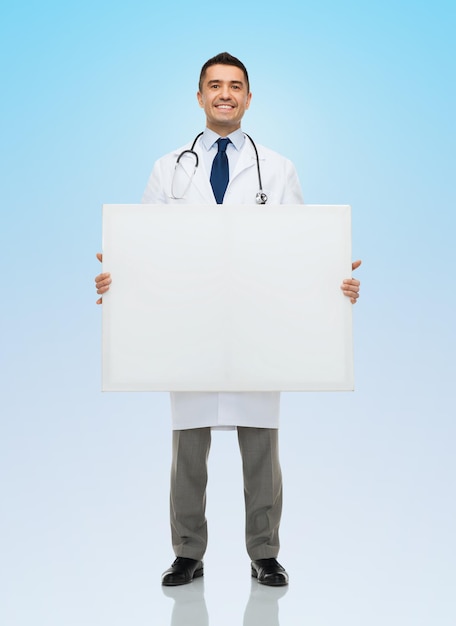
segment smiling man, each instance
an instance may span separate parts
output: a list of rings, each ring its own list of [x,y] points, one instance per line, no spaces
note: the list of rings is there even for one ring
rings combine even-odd
[[[288,584],[288,574],[277,560],[279,549],[279,529],[282,507],[282,481],[278,450],[279,392],[223,393],[171,393],[173,432],[173,455],[171,472],[170,513],[172,542],[176,560],[162,576],[162,584],[170,586],[188,583],[203,574],[203,558],[207,545],[207,525],[205,515],[207,468],[212,428],[237,429],[243,468],[247,551],[251,560],[251,575],[263,584],[276,586]],[[193,142],[165,156],[156,162],[144,193],[143,202],[154,204],[247,204],[268,202],[272,204],[303,204],[301,189],[295,168],[289,160],[255,143],[241,129],[241,121],[252,99],[247,71],[241,60],[222,52],[205,63],[201,71],[197,98],[206,115],[206,128]],[[349,278],[341,284],[342,293],[355,303],[359,294],[359,281]],[[98,294],[104,294],[111,286],[111,276],[104,272],[95,279]],[[227,560],[219,565],[224,581],[237,575],[237,570]],[[358,261],[353,264],[353,270],[360,265]]]
[[[245,112],[250,106],[251,95],[247,76],[240,67],[219,64],[208,66],[202,75],[197,96],[199,104],[205,110],[207,127],[223,137],[239,128]]]

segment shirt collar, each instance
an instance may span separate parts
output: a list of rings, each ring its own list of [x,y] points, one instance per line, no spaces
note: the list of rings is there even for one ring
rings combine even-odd
[[[208,151],[212,148],[220,136],[218,134],[206,127],[203,133],[202,139],[202,143],[205,149]],[[227,136],[231,141],[233,145],[238,152],[243,147],[245,140],[245,136],[240,128],[235,131]]]

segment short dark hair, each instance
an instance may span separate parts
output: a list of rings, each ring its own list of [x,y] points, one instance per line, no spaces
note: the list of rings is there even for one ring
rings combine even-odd
[[[222,52],[213,57],[207,61],[203,66],[201,70],[199,82],[199,91],[202,92],[202,86],[205,74],[207,70],[210,66],[217,65],[226,65],[235,66],[241,69],[245,76],[248,91],[250,92],[248,73],[246,68],[244,64],[237,58],[233,56],[227,52]]]

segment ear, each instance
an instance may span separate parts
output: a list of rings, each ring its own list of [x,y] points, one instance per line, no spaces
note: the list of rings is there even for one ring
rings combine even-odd
[[[245,104],[246,111],[249,108],[252,96],[252,94],[250,91],[247,97],[246,106]]]
[[[204,106],[203,99],[201,94],[198,90],[197,95],[197,97],[199,105],[202,109]]]

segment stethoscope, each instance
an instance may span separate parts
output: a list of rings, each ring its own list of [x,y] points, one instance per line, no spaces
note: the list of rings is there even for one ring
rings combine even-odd
[[[171,197],[174,199],[183,199],[188,191],[189,187],[199,165],[199,159],[198,155],[194,149],[197,141],[203,134],[201,131],[195,138],[190,149],[185,150],[180,153],[177,158],[171,184]],[[176,196],[174,192],[174,180],[179,163],[182,157],[187,154],[191,155],[195,160],[194,168],[184,192],[181,196]],[[254,149],[256,158],[259,189],[255,197],[256,204],[262,205],[266,204],[268,198],[265,192],[263,191],[261,175],[258,151],[255,143],[251,137],[246,133],[244,133],[251,143]]]

